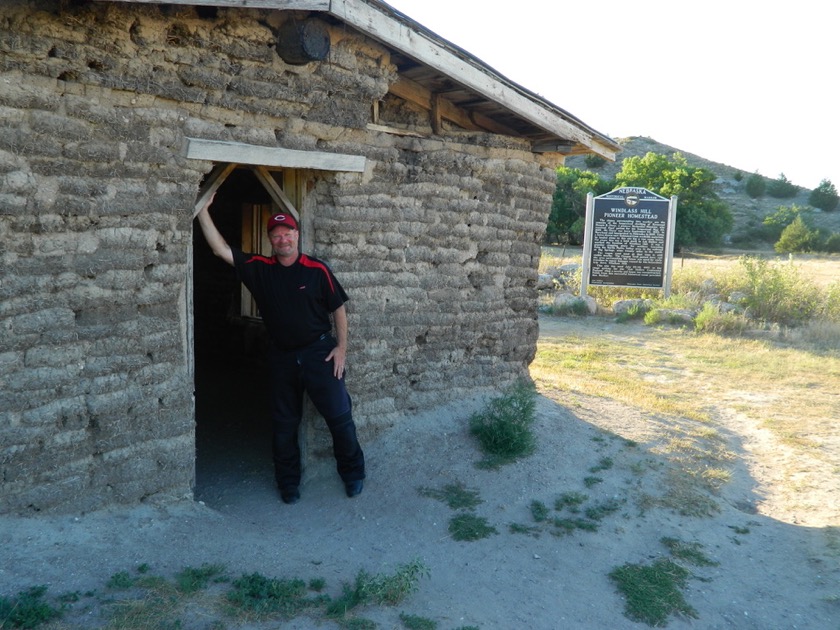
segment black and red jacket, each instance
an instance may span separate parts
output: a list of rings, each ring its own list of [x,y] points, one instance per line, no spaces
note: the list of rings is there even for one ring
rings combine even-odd
[[[331,330],[330,314],[343,305],[349,298],[327,265],[318,259],[304,254],[299,254],[297,261],[287,268],[272,257],[243,252],[232,247],[235,268],[240,279],[253,295],[267,329],[275,344],[282,350],[293,350],[309,345]]]

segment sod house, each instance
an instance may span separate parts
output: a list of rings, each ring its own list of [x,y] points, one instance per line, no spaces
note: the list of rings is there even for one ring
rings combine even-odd
[[[269,251],[264,218],[279,208],[300,219],[302,250],[328,261],[347,291],[350,335],[348,384],[361,437],[465,397],[496,394],[526,374],[537,344],[537,263],[555,185],[555,169],[569,154],[594,153],[613,160],[619,145],[379,0],[2,0],[0,15],[0,513],[91,510],[110,505],[193,497],[200,458],[225,450],[230,436],[259,421],[265,394],[260,316],[231,269],[213,257],[192,217],[215,192],[211,213],[227,239],[251,251]],[[307,460],[317,462],[326,444],[322,421],[306,420]]]

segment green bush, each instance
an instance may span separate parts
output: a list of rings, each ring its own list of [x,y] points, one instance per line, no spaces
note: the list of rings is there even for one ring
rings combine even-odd
[[[809,228],[801,216],[797,216],[782,232],[779,239],[773,247],[779,253],[809,252],[814,250],[815,246],[818,242],[818,231]]]
[[[530,426],[533,424],[536,402],[536,391],[533,384],[522,381],[514,385],[510,393],[490,401],[483,410],[472,415],[469,422],[471,432],[478,440],[481,447],[487,458],[482,465],[488,467],[494,467],[514,461],[518,458],[530,454],[535,446],[535,438]]]
[[[803,216],[803,209],[794,204],[790,206],[779,206],[775,213],[765,217],[762,222],[762,235],[765,240],[775,243],[780,238],[783,231],[798,217]]]
[[[831,233],[825,240],[822,247],[820,249],[828,253],[840,253],[840,233]]]
[[[21,592],[15,598],[9,599],[5,597],[0,597],[0,628],[4,628],[8,622],[10,628],[34,628],[56,618],[61,616],[61,611],[42,600],[48,590],[46,586],[37,586]]]
[[[840,197],[834,184],[829,179],[824,179],[809,195],[808,203],[812,206],[827,212],[835,210],[840,202]]]
[[[785,199],[794,197],[798,192],[798,187],[788,180],[782,172],[778,178],[770,182],[767,187],[767,194],[774,198]]]
[[[771,264],[767,260],[750,257],[741,257],[740,262],[743,273],[743,285],[739,288],[746,296],[744,302],[750,316],[755,319],[789,325],[800,324],[810,319],[819,311],[822,298],[820,290],[817,286],[802,276],[799,270],[792,262]]]
[[[594,173],[560,166],[557,170],[557,183],[553,197],[552,206],[547,225],[544,239],[546,243],[569,243],[577,245],[582,243],[585,220],[586,197],[589,192],[598,195],[608,192],[613,188],[612,180],[606,180]],[[571,228],[579,222],[579,226],[575,230]]]
[[[701,310],[695,318],[695,329],[699,332],[715,333],[725,335],[739,335],[749,328],[749,322],[740,314],[733,312],[724,312],[718,307],[710,302],[706,302]]]
[[[763,196],[766,191],[766,182],[765,178],[757,173],[753,173],[747,180],[745,186],[745,190],[748,196],[755,199]]]
[[[585,156],[584,161],[585,165],[589,168],[595,169],[603,167],[607,163],[606,159],[599,155],[593,154],[589,154]]]

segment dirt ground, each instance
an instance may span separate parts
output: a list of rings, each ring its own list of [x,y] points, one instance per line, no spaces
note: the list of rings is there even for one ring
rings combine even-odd
[[[538,449],[531,457],[493,471],[475,467],[481,455],[466,426],[469,415],[480,407],[480,400],[464,401],[419,417],[409,425],[387,431],[365,442],[369,476],[362,496],[348,500],[329,464],[309,473],[298,505],[281,503],[272,482],[267,453],[230,441],[225,466],[200,471],[197,499],[163,507],[148,505],[89,514],[0,519],[0,593],[8,596],[33,585],[48,584],[52,593],[103,591],[109,576],[147,564],[155,574],[171,576],[183,568],[223,562],[231,576],[255,572],[271,577],[326,580],[326,591],[334,596],[363,569],[372,574],[392,572],[417,558],[430,570],[416,593],[396,608],[378,607],[358,611],[381,628],[401,628],[400,612],[434,619],[441,630],[472,626],[484,629],[624,629],[648,627],[625,617],[623,599],[608,575],[617,566],[671,556],[660,540],[666,536],[697,545],[715,566],[692,566],[684,597],[697,613],[697,618],[670,617],[668,628],[839,630],[840,622],[840,547],[837,478],[806,504],[825,507],[795,514],[774,504],[773,463],[790,455],[785,446],[758,428],[737,422],[728,427],[740,459],[733,464],[733,478],[717,497],[721,510],[715,517],[686,517],[662,508],[644,506],[642,498],[660,490],[668,468],[646,441],[648,419],[643,413],[608,400],[543,391],[538,399],[536,427]],[[536,500],[550,506],[565,492],[587,493],[591,501],[621,506],[600,521],[598,530],[555,536],[547,525],[528,534],[511,532],[510,524],[535,526],[529,505]],[[483,501],[475,509],[498,533],[474,542],[457,542],[448,533],[449,520],[457,514],[445,504],[420,493],[419,488],[441,488],[455,482],[477,491]],[[185,619],[184,628],[337,628],[323,619],[299,617],[292,621],[244,625],[225,618],[220,626],[206,609]],[[597,318],[541,320],[541,334],[598,334]],[[92,628],[99,620],[97,607],[79,602],[70,621]],[[607,457],[613,465],[596,473],[603,481],[590,487],[583,481]]]

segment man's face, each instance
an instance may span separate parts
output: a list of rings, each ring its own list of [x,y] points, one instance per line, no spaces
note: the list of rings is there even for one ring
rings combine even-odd
[[[298,242],[299,232],[286,226],[280,225],[272,230],[269,235],[273,253],[280,259],[286,259],[297,256],[298,250]]]

